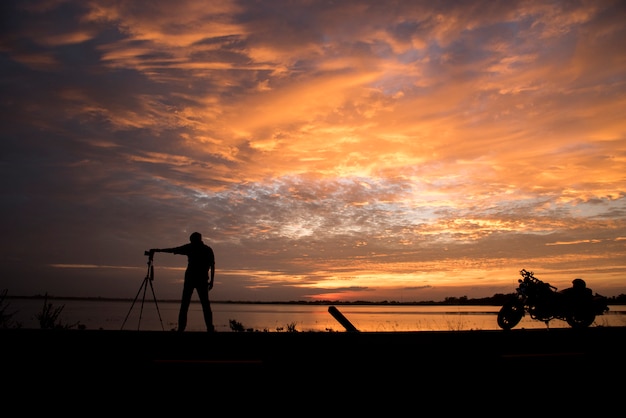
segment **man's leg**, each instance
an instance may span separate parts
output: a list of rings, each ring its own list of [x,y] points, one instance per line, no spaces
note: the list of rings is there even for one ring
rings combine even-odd
[[[185,330],[187,321],[187,315],[191,299],[193,292],[193,288],[186,279],[185,281],[182,294],[178,320],[178,332],[182,332]]]
[[[208,332],[214,332],[214,327],[212,318],[212,312],[210,304],[209,295],[208,283],[203,283],[197,287],[197,290],[203,311],[204,318],[206,327]]]

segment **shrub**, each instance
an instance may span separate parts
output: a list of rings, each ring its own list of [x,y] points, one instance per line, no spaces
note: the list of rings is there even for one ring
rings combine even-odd
[[[5,289],[0,292],[0,328],[21,328],[21,324],[13,320],[13,316],[17,313],[17,311],[9,312],[8,310],[10,305],[6,301],[6,296],[9,290]]]
[[[239,322],[233,319],[229,319],[229,325],[232,331],[237,332],[244,332],[245,330],[245,328],[242,323]]]
[[[48,297],[46,292],[44,299],[44,304],[41,312],[36,315],[36,317],[40,324],[40,329],[69,329],[75,327],[80,327],[79,321],[74,324],[64,324],[59,320],[59,316],[64,309],[65,305],[58,307],[53,307],[53,303],[48,303],[47,299]]]

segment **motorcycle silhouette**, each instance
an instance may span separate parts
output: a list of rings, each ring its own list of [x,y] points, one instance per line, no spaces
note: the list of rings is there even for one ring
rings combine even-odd
[[[598,294],[593,294],[582,279],[573,279],[573,286],[558,293],[557,288],[534,277],[533,272],[522,269],[519,274],[524,278],[518,280],[519,285],[509,301],[502,306],[497,316],[497,323],[500,328],[508,330],[516,326],[527,313],[532,319],[543,321],[547,327],[552,319],[557,319],[565,321],[573,328],[587,328],[595,321],[596,316],[601,315],[609,310],[607,298]]]

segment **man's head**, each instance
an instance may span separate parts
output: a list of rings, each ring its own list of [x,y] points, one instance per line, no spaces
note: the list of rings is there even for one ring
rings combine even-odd
[[[202,242],[202,235],[198,232],[193,232],[190,236],[189,238],[191,243],[197,243]]]

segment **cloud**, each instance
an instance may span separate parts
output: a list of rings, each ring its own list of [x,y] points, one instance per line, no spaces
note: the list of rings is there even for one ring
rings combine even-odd
[[[4,1],[0,46],[2,98],[1,214],[6,223],[0,286],[32,294],[52,287],[57,293],[124,294],[128,289],[125,265],[142,267],[144,249],[184,243],[191,232],[200,229],[217,251],[220,276],[215,297],[234,299],[371,298],[462,296],[456,292],[492,293],[507,287],[520,268],[556,272],[552,282],[569,282],[569,272],[590,276],[612,293],[623,292],[622,264],[625,203],[623,190],[626,155],[622,45],[625,9],[621,2],[337,2],[117,2],[91,1]],[[171,297],[178,296],[183,259],[162,257],[163,283]],[[110,273],[111,286],[95,280]],[[93,266],[93,268],[53,268],[49,266]]]

